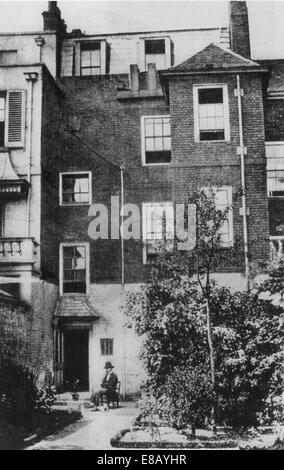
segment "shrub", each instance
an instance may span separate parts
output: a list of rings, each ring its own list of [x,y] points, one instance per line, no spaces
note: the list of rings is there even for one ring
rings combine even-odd
[[[207,423],[211,416],[212,410],[214,403],[214,396],[210,374],[200,367],[185,366],[175,368],[172,374],[167,378],[166,382],[160,389],[160,395],[157,401],[157,411],[161,417],[168,422],[168,424],[175,428],[180,429],[191,425],[194,436],[196,426],[203,426]]]

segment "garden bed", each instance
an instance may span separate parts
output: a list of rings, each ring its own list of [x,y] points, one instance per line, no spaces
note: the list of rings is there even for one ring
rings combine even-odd
[[[241,449],[248,450],[259,449],[284,450],[284,440],[270,429],[251,430],[241,433],[228,430],[219,430],[215,436],[212,431],[204,429],[196,429],[196,438],[191,438],[190,431],[184,430],[179,431],[166,426],[158,426],[154,428],[143,426],[138,426],[131,429],[124,429],[111,440],[111,446],[118,448],[167,448],[200,449]]]
[[[81,418],[81,413],[77,411],[73,411],[69,412],[65,410],[54,410],[49,413],[32,413],[27,427],[25,427],[20,424],[14,424],[9,421],[9,416],[1,417],[0,422],[0,450],[10,450],[23,449],[31,445],[45,437],[58,431]]]

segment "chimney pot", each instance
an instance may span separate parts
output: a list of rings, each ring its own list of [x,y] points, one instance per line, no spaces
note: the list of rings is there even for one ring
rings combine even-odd
[[[130,87],[132,91],[137,92],[139,91],[139,69],[137,64],[131,64],[130,67]]]
[[[152,91],[157,89],[157,79],[156,64],[154,63],[148,63],[148,73],[147,77],[148,83],[148,89]]]

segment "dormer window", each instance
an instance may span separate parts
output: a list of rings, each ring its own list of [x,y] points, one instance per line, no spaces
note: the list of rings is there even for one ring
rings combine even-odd
[[[89,42],[87,43],[81,43],[81,76],[90,75],[101,75],[101,42]]]
[[[165,39],[148,39],[150,40],[145,40],[145,67],[147,70],[149,62],[150,63],[155,63],[157,69],[165,69],[166,67],[165,41]]]

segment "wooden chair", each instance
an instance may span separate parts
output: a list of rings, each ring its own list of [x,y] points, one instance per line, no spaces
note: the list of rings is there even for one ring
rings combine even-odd
[[[106,393],[101,393],[100,397],[101,401],[101,405],[103,405],[104,401],[104,397],[106,400],[106,404],[107,404],[109,408],[110,406],[111,401],[112,403],[113,409],[115,405],[116,402],[116,407],[119,408],[120,392],[121,383],[122,382],[118,381],[115,389],[113,392],[112,397],[106,395],[109,395]]]

